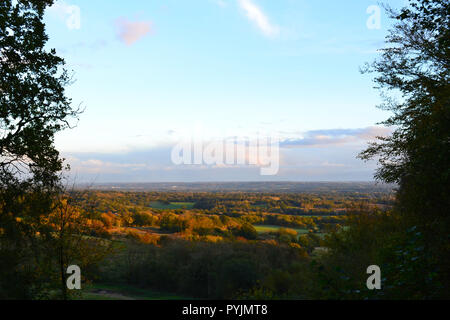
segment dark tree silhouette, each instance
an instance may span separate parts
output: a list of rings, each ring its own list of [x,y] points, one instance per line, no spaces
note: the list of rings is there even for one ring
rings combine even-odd
[[[382,51],[381,57],[363,71],[376,73],[375,81],[384,98],[384,103],[381,108],[392,111],[393,115],[382,124],[395,128],[392,135],[372,144],[359,156],[364,159],[378,158],[380,165],[375,177],[382,181],[398,184],[396,211],[411,227],[414,237],[423,237],[424,248],[417,274],[410,279],[422,279],[421,285],[426,297],[441,296],[448,296],[450,256],[449,252],[450,200],[448,193],[450,189],[450,71],[450,2],[443,0],[410,0],[410,6],[398,12],[388,8],[389,14],[397,21],[387,38],[387,45]],[[411,237],[410,242],[417,240]],[[414,262],[410,261],[408,267]]]
[[[71,108],[71,101],[66,97],[64,88],[70,81],[69,73],[64,69],[64,60],[56,55],[55,50],[46,51],[45,46],[48,39],[43,21],[44,12],[47,6],[53,5],[53,0],[1,0],[0,5],[0,274],[0,297],[37,298],[47,275],[41,257],[44,250],[39,244],[51,231],[43,222],[45,218],[53,210],[55,196],[61,191],[60,174],[64,163],[54,145],[55,133],[70,126],[71,119],[76,119],[78,111]]]
[[[65,95],[64,87],[69,83],[70,79],[67,71],[63,69],[64,60],[56,55],[55,50],[46,51],[44,47],[48,39],[43,21],[44,9],[54,2],[50,0],[27,0],[19,1],[14,5],[12,0],[6,0],[1,2],[0,9],[0,151],[1,156],[0,165],[0,180],[3,185],[15,184],[20,180],[32,178],[51,187],[59,181],[56,173],[62,169],[62,162],[57,151],[54,146],[54,134],[70,126],[68,120],[77,115],[77,111],[71,108],[70,101]]]
[[[395,127],[393,134],[373,144],[360,155],[363,159],[378,158],[381,163],[375,177],[386,182],[399,184],[398,203],[402,210],[430,221],[448,215],[450,204],[448,194],[450,177],[450,104],[449,66],[450,62],[450,5],[449,1],[433,0],[410,0],[411,6],[398,12],[387,10],[397,22],[387,38],[387,46],[382,51],[382,57],[363,71],[377,73],[375,81],[384,98],[384,104],[380,107],[391,111],[395,114],[382,124]]]

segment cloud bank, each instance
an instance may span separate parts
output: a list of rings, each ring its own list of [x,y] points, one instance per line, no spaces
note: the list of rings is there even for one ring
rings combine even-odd
[[[379,136],[385,136],[391,133],[390,129],[385,127],[371,126],[371,127],[355,129],[339,129],[317,130],[305,132],[302,138],[286,139],[281,142],[280,146],[286,148],[308,147],[331,146],[335,146],[345,144],[355,143],[359,144],[369,140],[374,140]]]
[[[278,174],[274,176],[260,176],[260,165],[233,165],[229,166],[209,165],[175,165],[170,158],[174,145],[167,145],[144,149],[137,149],[126,152],[94,153],[73,152],[63,154],[72,169],[70,175],[80,182],[183,182],[206,181],[352,181],[371,180],[376,166],[374,162],[366,163],[356,158],[359,153],[363,150],[368,140],[373,140],[378,136],[383,136],[389,134],[390,130],[384,127],[369,127],[356,129],[331,129],[310,131],[302,133],[302,137],[293,137],[282,140],[280,146],[280,169]]]

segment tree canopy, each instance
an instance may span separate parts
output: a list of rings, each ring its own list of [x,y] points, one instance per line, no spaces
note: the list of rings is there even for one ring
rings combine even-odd
[[[32,179],[42,185],[53,186],[58,180],[56,173],[62,169],[62,162],[57,151],[54,146],[54,137],[55,133],[70,126],[69,121],[77,115],[77,111],[71,107],[71,100],[66,96],[64,87],[70,82],[70,76],[64,68],[64,60],[56,55],[55,49],[46,50],[45,46],[48,39],[45,29],[43,18],[45,8],[53,4],[53,0],[22,0],[18,1],[6,0],[0,4],[0,158],[0,183],[5,186]]]
[[[385,102],[379,107],[393,112],[392,116],[383,123],[394,128],[393,135],[381,138],[360,155],[364,159],[378,158],[380,165],[375,177],[386,182],[399,184],[398,203],[402,210],[431,219],[448,215],[450,180],[450,91],[449,79],[450,49],[450,2],[442,0],[410,0],[410,5],[397,12],[388,8],[388,12],[397,22],[387,37],[387,45],[382,51],[381,57],[372,64],[367,66],[364,71],[376,73],[375,82],[382,93]]]
[[[397,249],[395,257],[387,268],[394,276],[401,279],[393,286],[400,289],[405,282],[412,283],[416,286],[415,294],[420,291],[420,297],[448,297],[450,253],[449,249],[450,201],[448,194],[450,187],[450,71],[450,2],[442,0],[409,0],[409,6],[397,11],[388,8],[388,12],[396,22],[388,36],[386,46],[382,51],[381,57],[363,71],[376,73],[375,82],[382,93],[384,101],[380,108],[392,111],[393,115],[382,123],[395,129],[390,137],[381,137],[359,156],[364,159],[378,158],[380,165],[376,173],[376,178],[383,181],[398,184],[395,212],[407,227],[403,232],[404,241]],[[406,261],[412,249],[416,250],[418,255]]]

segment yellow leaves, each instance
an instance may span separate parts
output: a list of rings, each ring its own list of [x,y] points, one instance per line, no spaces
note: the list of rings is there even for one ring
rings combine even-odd
[[[150,244],[157,245],[159,241],[161,236],[153,234],[148,233],[143,231],[133,229],[129,229],[127,233],[128,237],[137,241],[146,244]]]
[[[236,237],[236,240],[240,242],[247,242],[249,241],[245,238],[241,236],[237,236],[239,237]]]
[[[302,248],[299,244],[291,242],[289,245],[290,247],[298,249],[302,249]]]
[[[278,246],[278,242],[277,241],[273,239],[268,239],[270,240],[263,240],[262,242],[267,244],[269,245]]]
[[[223,241],[223,237],[219,236],[207,235],[208,236],[204,236],[206,237],[204,238],[206,242],[216,243],[222,241]]]
[[[297,237],[298,234],[296,230],[288,228],[281,227],[280,229],[279,227],[278,234],[281,235],[286,235],[292,237]]]

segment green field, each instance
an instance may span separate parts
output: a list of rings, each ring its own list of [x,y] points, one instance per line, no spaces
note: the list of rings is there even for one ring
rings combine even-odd
[[[166,204],[162,202],[156,201],[150,203],[150,207],[154,209],[166,209],[170,210],[181,209],[191,209],[194,207],[195,203],[191,202],[171,202],[170,204]]]
[[[276,232],[281,228],[286,228],[294,230],[298,233],[298,235],[306,234],[309,232],[308,229],[296,228],[291,228],[273,225],[254,225],[255,228],[257,232],[261,234],[262,233]]]

